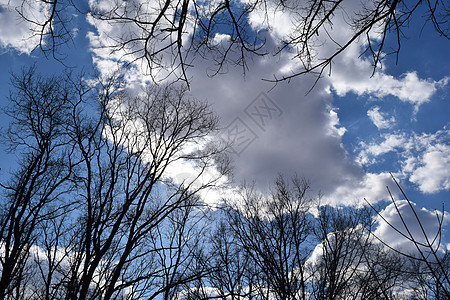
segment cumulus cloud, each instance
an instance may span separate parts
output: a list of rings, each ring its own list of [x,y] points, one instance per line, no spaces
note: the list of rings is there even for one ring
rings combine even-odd
[[[251,130],[256,137],[239,155],[233,154],[235,179],[236,184],[243,180],[256,183],[259,188],[264,189],[271,185],[279,173],[287,175],[297,173],[310,179],[313,189],[317,192],[329,193],[348,179],[355,179],[360,177],[363,172],[350,157],[342,144],[342,137],[346,129],[340,125],[336,109],[331,109],[332,95],[324,93],[320,86],[305,96],[314,81],[314,77],[305,77],[301,84],[280,83],[277,87],[260,80],[261,76],[269,75],[276,66],[288,60],[286,58],[280,62],[262,59],[251,66],[252,70],[243,80],[239,69],[234,69],[218,77],[208,78],[201,68],[195,69],[191,85],[193,94],[202,99],[208,99],[219,116],[224,130],[230,129],[237,118]],[[282,112],[274,111],[270,115],[259,97],[262,91]],[[265,122],[263,126],[258,125],[258,118],[253,118],[248,114],[257,108],[264,117]]]
[[[357,162],[361,165],[368,165],[376,163],[378,157],[384,154],[391,152],[396,151],[400,148],[404,148],[408,140],[403,134],[387,134],[383,136],[384,140],[380,143],[374,142],[369,143],[361,142],[360,145],[361,150],[357,157]]]
[[[378,216],[377,221],[377,227],[374,233],[379,238],[385,243],[394,248],[409,253],[417,253],[417,249],[410,239],[413,238],[418,242],[427,244],[427,238],[433,250],[443,253],[450,244],[450,239],[445,235],[446,231],[439,231],[439,222],[437,217],[443,218],[443,228],[450,222],[450,215],[447,211],[442,216],[442,212],[432,211],[425,208],[419,208],[415,203],[410,202],[420,222],[419,223],[412,209],[406,200],[398,200],[396,203],[398,211],[393,203],[389,205],[383,210],[380,213],[384,220]],[[425,234],[423,233],[420,224],[424,228]],[[400,233],[392,229],[396,228]],[[406,225],[403,225],[402,218]],[[411,235],[408,233],[408,229]]]
[[[29,54],[40,44],[40,35],[41,26],[38,24],[43,24],[49,15],[50,13],[50,6],[43,1],[31,1],[12,0],[0,2],[0,47],[8,49],[11,48],[20,53]],[[30,21],[25,21],[23,17],[19,15],[19,10],[22,15]]]
[[[434,193],[443,190],[450,190],[450,145],[438,144],[429,146],[419,160],[417,168],[413,170],[410,177],[410,181],[417,184],[423,193]]]
[[[359,207],[366,205],[365,199],[371,203],[376,203],[382,201],[386,201],[388,197],[387,186],[392,186],[393,182],[390,174],[386,172],[378,173],[371,173],[367,172],[360,177],[352,177],[348,176],[345,183],[336,187],[332,192],[323,196],[324,202],[328,204],[337,205],[345,204],[352,205]]]
[[[248,18],[250,26],[256,31],[268,30],[273,39],[278,43],[284,40],[292,34],[295,29],[295,23],[294,16],[290,14],[293,11],[288,11],[284,10],[274,2],[267,2],[265,3],[261,3],[255,7],[255,9],[251,11]]]
[[[389,128],[393,125],[395,124],[395,117],[392,116],[391,118],[387,119],[387,114],[385,113],[380,112],[380,107],[376,106],[375,106],[367,112],[367,114],[374,124],[378,129],[385,129]]]
[[[263,130],[255,124],[253,120],[246,115],[245,108],[254,103],[260,91],[266,91],[271,87],[260,81],[260,76],[268,73],[275,66],[266,62],[251,66],[255,72],[247,75],[245,79],[241,81],[237,70],[216,78],[207,78],[199,72],[195,72],[192,88],[194,94],[209,100],[222,119],[222,125],[226,128],[237,116],[256,133],[257,137],[240,155],[233,155],[236,181],[243,180],[250,182],[255,181],[260,188],[269,187],[278,173],[286,174],[299,173],[309,179],[315,192],[321,191],[323,204],[339,205],[344,204],[360,206],[365,204],[364,197],[373,203],[386,200],[388,196],[386,186],[393,183],[389,172],[366,172],[347,151],[341,140],[347,129],[340,124],[337,108],[329,108],[333,100],[332,95],[323,92],[326,82],[319,82],[317,88],[304,97],[314,79],[306,76],[301,85],[282,83],[266,94],[282,109],[282,114],[278,117],[267,118],[267,123]],[[377,150],[375,144],[369,151],[378,154],[393,150],[405,142],[403,136],[399,135],[390,139]],[[366,159],[373,159],[372,154],[368,154]]]
[[[428,102],[437,90],[448,83],[449,77],[437,80],[419,78],[416,72],[409,72],[398,78],[379,71],[371,79],[372,67],[369,61],[359,56],[363,44],[354,44],[342,55],[337,58],[331,76],[319,81],[311,92],[310,88],[315,84],[315,77],[307,75],[294,84],[283,82],[274,87],[271,83],[263,82],[260,78],[273,78],[273,74],[287,74],[300,67],[299,60],[292,59],[296,49],[289,49],[274,59],[272,56],[258,57],[248,63],[250,71],[243,78],[242,69],[229,67],[226,73],[211,79],[206,72],[213,67],[214,56],[210,52],[195,60],[195,66],[189,69],[191,92],[198,99],[207,99],[220,118],[224,137],[237,130],[238,123],[248,134],[239,141],[248,141],[243,147],[234,151],[235,179],[237,185],[243,180],[254,182],[262,189],[270,185],[278,173],[289,174],[298,173],[310,179],[315,190],[325,195],[324,201],[335,204],[343,203],[360,204],[363,197],[371,197],[373,201],[387,199],[385,187],[391,180],[387,172],[365,172],[365,167],[376,162],[384,154],[400,150],[405,152],[405,169],[407,147],[414,142],[408,135],[396,134],[386,135],[383,142],[362,142],[355,159],[343,145],[343,137],[348,129],[340,125],[339,110],[333,106],[335,94],[327,92],[330,86],[339,97],[351,92],[361,95],[366,94],[379,98],[391,95],[414,106],[417,111],[421,104]],[[141,36],[135,25],[101,21],[90,17],[89,21],[97,30],[89,34],[96,65],[101,71],[107,72],[122,61],[129,63],[126,74],[128,82],[134,82],[143,87],[155,78],[163,79],[174,70],[168,68],[164,74],[149,74],[139,57],[140,51],[132,52],[142,45],[129,45],[133,48],[110,52],[116,39],[125,36]],[[275,47],[294,30],[293,16],[283,13],[275,7],[267,7],[267,11],[255,9],[249,16],[250,26],[255,30],[267,30],[271,39],[266,43]],[[412,180],[426,191],[425,183],[420,174],[436,169],[429,156],[423,156],[429,163],[408,159],[410,174],[422,167]],[[381,111],[376,105],[366,113],[379,129],[388,129],[396,120]],[[265,92],[270,101],[277,106],[273,114],[258,98],[261,92]],[[335,44],[322,41],[324,46],[318,49],[320,58],[334,50]],[[227,43],[229,37],[219,31],[210,42],[216,45]],[[345,30],[334,31],[337,40],[344,40],[352,32]],[[192,170],[180,167],[181,172],[174,177],[191,178]],[[107,1],[95,0],[90,5],[106,10]],[[342,16],[336,19],[335,28],[346,23]],[[258,118],[265,118],[264,125],[258,124]],[[127,12],[134,13],[131,6]],[[140,9],[155,9],[145,6]],[[123,2],[122,6],[131,5]]]
[[[401,172],[424,193],[434,193],[445,190],[450,190],[450,148],[449,144],[450,136],[450,130],[444,129],[431,134],[422,133],[418,134],[414,132],[408,133],[390,133],[382,135],[381,142],[374,141],[369,143],[360,143],[361,149],[357,157],[358,163],[364,166],[375,164],[387,153],[392,152],[396,153],[401,164]]]
[[[360,95],[366,95],[375,99],[381,100],[387,96],[393,96],[398,98],[402,102],[411,104],[414,108],[414,112],[417,113],[421,105],[430,101],[434,94],[449,84],[450,76],[446,76],[438,80],[427,78],[421,78],[416,71],[412,71],[406,72],[399,77],[395,77],[380,69],[374,70],[372,62],[360,54],[366,49],[365,39],[360,41],[352,44],[340,55],[335,58],[333,66],[329,76],[324,78],[328,80],[330,89],[334,91],[337,95],[341,97],[351,92]],[[348,39],[352,32],[345,20],[345,16],[333,19],[334,27],[340,29],[339,31],[333,30],[333,38],[342,41]],[[330,54],[330,51],[335,49],[333,42],[326,39],[322,41],[324,46],[319,49],[318,57],[325,57]],[[350,11],[355,7],[345,10]],[[351,1],[348,5],[352,6]],[[322,36],[329,36],[325,34]]]
[[[262,77],[269,78],[275,72],[291,64],[291,53],[286,53],[275,59],[269,57],[257,58],[248,65],[251,71],[243,78],[242,69],[229,67],[228,73],[212,78],[208,77],[207,70],[211,68],[212,62],[207,59],[198,59],[194,68],[189,69],[191,77],[191,94],[199,99],[207,99],[221,120],[222,132],[225,137],[238,124],[245,127],[252,136],[244,151],[236,151],[232,153],[235,167],[234,174],[235,183],[239,184],[244,180],[251,182],[255,181],[259,188],[264,189],[272,184],[278,173],[289,174],[298,173],[310,179],[314,186],[315,191],[327,192],[344,183],[343,178],[358,178],[363,172],[348,155],[342,144],[342,137],[346,129],[340,125],[337,110],[332,107],[333,95],[324,92],[326,83],[322,82],[317,85],[318,88],[306,95],[316,78],[307,75],[300,84],[281,83],[273,89],[273,84],[261,81]],[[111,42],[117,34],[122,34],[127,30],[134,30],[130,24],[117,29],[118,24],[106,23],[92,18],[88,20],[97,28],[97,32],[89,34],[97,65],[106,72],[117,62],[124,58],[132,62],[130,58],[123,57],[124,53],[110,53],[110,49],[101,47]],[[144,71],[136,60],[127,69],[127,80],[146,84],[142,75]],[[193,171],[188,168],[177,167],[180,171],[174,177],[189,178]],[[222,34],[216,36],[215,42],[226,43],[227,37]],[[262,91],[267,99],[259,99]]]
[[[231,38],[230,35],[226,34],[216,33],[211,42],[211,45],[214,46],[224,42],[228,42],[230,39]]]
[[[347,130],[345,127],[341,126],[340,125],[340,121],[336,109],[330,109],[329,112],[330,116],[329,133],[332,135],[343,136]]]
[[[430,101],[432,96],[441,88],[448,84],[450,77],[445,77],[437,81],[430,79],[420,79],[416,72],[409,72],[404,74],[398,79],[390,75],[377,71],[371,79],[368,75],[371,68],[369,62],[362,59],[354,60],[353,69],[357,63],[358,65],[355,69],[357,74],[347,76],[345,68],[335,68],[340,70],[334,72],[331,77],[331,84],[333,88],[339,96],[343,96],[349,92],[353,92],[358,95],[362,95],[366,94],[378,98],[382,98],[389,95],[395,96],[402,101],[412,104],[416,113],[421,105]]]

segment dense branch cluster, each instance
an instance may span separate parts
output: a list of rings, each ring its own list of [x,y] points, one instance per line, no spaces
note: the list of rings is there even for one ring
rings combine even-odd
[[[18,0],[11,3],[25,21],[33,23],[36,27],[34,34],[40,36],[40,46],[42,50],[55,54],[60,45],[69,42],[76,32],[71,23],[71,15],[75,13],[85,14],[91,24],[96,26],[99,39],[95,46],[108,51],[115,57],[128,64],[136,63],[156,81],[172,75],[189,83],[188,68],[194,64],[195,56],[199,55],[215,61],[216,66],[211,75],[226,71],[228,63],[235,64],[247,69],[247,60],[252,57],[273,54],[288,53],[298,64],[290,73],[274,76],[270,81],[288,80],[305,73],[315,73],[319,77],[341,53],[355,43],[361,43],[375,68],[380,67],[384,54],[399,53],[404,31],[413,19],[415,23],[421,16],[423,23],[430,22],[438,34],[444,38],[449,39],[450,30],[448,21],[450,8],[446,2],[441,0],[378,0],[354,1],[334,0],[330,1],[316,0],[291,1],[267,0],[232,1],[162,0],[155,1],[137,0],[128,1],[108,0],[89,1],[89,8],[69,0],[42,0],[38,1]],[[30,10],[38,4],[45,12],[43,20],[33,19]],[[278,23],[281,15],[286,18],[282,29]]]
[[[185,151],[186,144],[199,144],[216,130],[217,121],[207,105],[187,96],[184,89],[169,87],[151,90],[136,98],[128,99],[122,91],[120,81],[114,78],[94,84],[69,75],[51,78],[40,77],[33,68],[13,78],[12,84],[15,88],[10,97],[11,105],[7,112],[13,119],[8,135],[11,150],[22,154],[19,169],[12,174],[10,181],[2,185],[1,215],[0,220],[1,264],[0,299],[35,299],[46,298],[84,299],[113,298],[127,292],[135,298],[151,290],[154,295],[170,294],[171,288],[189,281],[199,271],[191,268],[196,250],[201,241],[202,226],[195,226],[204,213],[200,209],[203,205],[196,193],[209,186],[213,186],[219,178],[211,178],[193,190],[188,184],[175,185],[165,175],[165,171],[175,160],[184,159],[195,165],[201,175],[207,167],[219,163],[214,155],[221,152],[218,145],[198,146],[199,150]]]

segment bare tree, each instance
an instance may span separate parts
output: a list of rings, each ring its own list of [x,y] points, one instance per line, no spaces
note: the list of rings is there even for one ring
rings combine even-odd
[[[361,39],[366,39],[366,50],[371,56],[374,69],[379,66],[385,53],[399,53],[404,29],[414,15],[424,12],[438,34],[448,39],[449,35],[448,19],[449,15],[449,7],[443,0],[410,2],[404,1],[371,0],[360,3],[355,9],[342,0],[330,1],[315,0],[299,1],[258,0],[239,3],[230,1],[206,2],[184,0],[182,1],[161,1],[155,6],[145,2],[121,2],[105,10],[100,6],[91,8],[94,17],[112,24],[119,23],[131,29],[110,45],[112,51],[124,50],[133,59],[144,59],[149,69],[167,68],[167,63],[172,68],[181,70],[179,75],[183,80],[188,81],[186,70],[192,63],[190,52],[214,58],[217,66],[215,74],[222,72],[228,63],[237,64],[246,70],[248,57],[292,51],[296,53],[294,57],[301,62],[303,68],[281,77],[275,77],[269,81],[277,82],[283,80],[288,80],[305,73],[316,73],[319,78],[327,68],[331,68],[331,62],[351,45]],[[293,30],[280,41],[281,45],[275,51],[265,46],[267,31],[250,28],[249,15],[255,12],[264,17],[264,21],[269,29],[273,26],[272,15],[278,13],[289,15]],[[333,30],[333,23],[344,15],[347,29],[352,33],[341,41]],[[322,57],[317,57],[317,51],[323,42],[317,35],[327,37],[335,50]],[[391,37],[398,42],[396,47],[385,50],[386,40]],[[216,34],[227,36],[227,43],[215,42]],[[173,56],[168,59],[165,55]]]
[[[211,292],[217,295],[218,299],[238,299],[250,297],[255,294],[253,286],[257,281],[257,273],[254,266],[253,261],[248,253],[232,230],[229,224],[228,214],[222,212],[222,209],[226,211],[230,208],[223,207],[216,215],[217,223],[211,235],[210,241],[211,249],[208,259],[212,267],[211,272],[207,276],[197,283],[196,287],[190,290],[189,298],[198,299],[211,296]],[[197,293],[203,291],[202,296],[196,295],[192,295],[192,290]],[[208,287],[213,287],[213,291],[208,291]]]
[[[232,208],[227,205],[221,213],[222,217],[212,234],[210,259],[213,267],[212,272],[185,295],[189,299],[240,299],[244,298],[269,299],[397,299],[402,292],[409,288],[411,274],[405,259],[378,243],[371,233],[375,224],[373,212],[367,208],[340,207],[336,208],[326,206],[316,207],[319,214],[315,217],[310,213],[318,202],[308,197],[308,182],[294,177],[291,184],[281,177],[275,182],[272,198],[266,198],[247,187],[239,200],[234,200]]]
[[[393,247],[384,241],[381,236],[376,238],[391,250],[401,256],[409,260],[408,272],[411,272],[416,281],[414,283],[412,289],[416,290],[417,294],[424,299],[431,297],[438,299],[446,299],[450,298],[450,279],[449,256],[448,249],[441,248],[444,217],[446,213],[443,206],[442,212],[436,211],[436,220],[437,228],[436,232],[432,235],[428,232],[426,226],[419,217],[417,212],[413,204],[409,199],[393,175],[391,174],[393,180],[406,201],[416,223],[412,224],[406,221],[406,217],[399,208],[397,203],[388,187],[387,188],[393,205],[401,222],[401,226],[395,226],[388,220],[366,200],[366,201],[378,215],[381,221],[386,223],[390,228],[411,245],[414,251],[410,252]],[[413,226],[419,227],[419,236],[414,231]]]
[[[170,295],[170,290],[187,281],[190,275],[181,270],[183,260],[189,260],[194,258],[184,254],[192,245],[184,240],[193,209],[201,207],[201,200],[195,195],[199,190],[215,183],[216,177],[193,191],[189,185],[171,187],[165,174],[167,168],[177,161],[186,160],[200,168],[200,174],[214,163],[214,154],[221,150],[216,147],[210,147],[202,151],[187,152],[184,148],[189,143],[199,145],[214,132],[217,122],[207,105],[187,96],[185,90],[177,90],[172,86],[150,89],[137,98],[128,98],[122,93],[115,90],[115,84],[102,86],[100,118],[90,120],[86,112],[80,114],[77,106],[72,114],[73,122],[72,139],[76,140],[82,163],[82,177],[78,178],[78,185],[82,196],[80,222],[83,226],[76,229],[74,241],[79,248],[73,249],[82,255],[76,260],[68,286],[69,298],[76,299],[94,298],[102,295],[106,300],[126,289],[143,290],[149,299],[161,294]],[[169,230],[174,236],[167,236],[162,230]],[[154,278],[165,278],[162,282]]]
[[[293,52],[296,59],[302,64],[303,68],[281,77],[275,77],[269,81],[288,80],[305,73],[316,73],[319,77],[327,68],[331,68],[331,62],[351,45],[360,40],[365,40],[365,52],[370,55],[374,68],[379,67],[385,53],[399,53],[404,30],[414,17],[425,16],[424,22],[430,22],[438,34],[444,38],[449,39],[449,8],[447,2],[440,0],[416,0],[412,1],[396,0],[369,0],[356,3],[340,0],[327,1],[317,0],[291,1],[278,0],[224,1],[169,0],[153,1],[112,1],[92,1],[89,14],[98,21],[123,29],[123,33],[111,39],[105,46],[110,48],[112,52],[121,52],[125,62],[143,61],[149,74],[170,69],[168,73],[177,72],[178,77],[188,82],[189,78],[186,70],[193,64],[193,54],[205,55],[215,60],[217,66],[215,74],[223,72],[228,62],[247,68],[247,59],[255,55],[265,55],[270,53]],[[41,48],[50,50],[70,39],[71,28],[68,20],[67,6],[74,6],[71,0],[37,1],[47,7],[48,12],[45,16],[44,21],[38,22],[38,33],[41,37]],[[273,51],[273,46],[266,47],[267,31],[252,28],[249,19],[250,14],[255,12],[261,17],[269,30],[274,26],[272,16],[277,13],[288,15],[293,30],[289,35],[281,38],[279,47]],[[333,28],[339,18],[343,18],[343,24],[351,33],[342,40]],[[26,9],[36,1],[22,0],[22,5],[16,9],[27,22],[37,23],[27,16]],[[317,56],[317,50],[322,44],[322,36],[333,45],[333,51],[322,56]],[[220,43],[215,40],[217,33],[227,37],[227,43]],[[388,44],[389,38],[398,44],[391,48]]]
[[[278,299],[290,299],[305,298],[306,288],[306,282],[304,264],[310,254],[311,248],[307,246],[306,241],[311,231],[310,217],[308,211],[312,204],[312,200],[308,196],[308,190],[309,186],[306,180],[294,177],[290,183],[280,176],[277,180],[271,197],[266,198],[254,191],[251,187],[247,187],[240,200],[234,207],[226,209],[227,224],[219,227],[213,241],[214,249],[215,272],[212,273],[211,281],[217,289],[220,296],[224,299],[229,296],[235,299],[243,297],[267,299],[274,296]]]
[[[173,86],[155,87],[136,97],[128,96],[122,88],[120,78],[114,77],[96,82],[67,74],[60,77],[45,78],[36,74],[33,68],[12,79],[17,92],[12,94],[11,116],[17,121],[11,125],[10,136],[16,151],[23,151],[22,167],[8,185],[3,185],[5,196],[1,227],[2,252],[1,256],[2,270],[0,296],[15,299],[26,297],[49,299],[110,299],[119,297],[138,298],[170,297],[179,289],[207,271],[192,267],[201,256],[203,240],[202,233],[207,224],[207,209],[198,194],[201,190],[215,185],[221,176],[219,172],[200,183],[191,181],[180,184],[172,181],[167,171],[170,166],[181,161],[190,165],[197,170],[198,178],[207,170],[218,165],[217,155],[224,149],[212,139],[218,122],[207,105],[187,95],[186,89]]]
[[[373,226],[373,216],[370,210],[366,208],[357,209],[346,207],[333,208],[326,206],[319,208],[320,214],[317,219],[315,230],[315,235],[318,239],[319,243],[313,256],[313,260],[309,266],[314,278],[311,282],[312,292],[315,299],[395,299],[394,288],[399,286],[402,282],[402,260],[379,245],[371,234]]]
[[[64,83],[56,84],[61,78],[46,78],[35,75],[35,69],[31,68],[12,78],[12,85],[14,89],[9,98],[11,104],[6,112],[13,120],[7,136],[10,150],[20,155],[18,170],[12,174],[10,181],[6,184],[2,184],[3,196],[0,223],[0,235],[2,252],[0,258],[2,272],[0,282],[0,298],[11,297],[19,299],[25,282],[26,263],[30,254],[30,248],[33,244],[37,244],[39,239],[38,232],[46,222],[52,219],[58,219],[60,215],[71,209],[71,204],[65,201],[63,195],[72,189],[71,185],[68,181],[72,174],[71,149],[64,135],[66,115],[68,111],[68,95],[70,91]]]

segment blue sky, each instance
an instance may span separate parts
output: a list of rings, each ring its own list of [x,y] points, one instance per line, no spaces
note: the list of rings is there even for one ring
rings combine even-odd
[[[237,124],[244,124],[251,134],[251,142],[233,153],[236,185],[243,180],[254,182],[263,192],[279,173],[303,175],[311,181],[313,192],[323,194],[322,202],[337,205],[361,205],[364,197],[372,203],[389,200],[385,185],[394,186],[389,176],[390,171],[399,179],[409,197],[420,207],[432,210],[445,204],[448,212],[450,189],[450,42],[436,33],[430,23],[423,27],[423,19],[418,15],[406,30],[397,64],[394,56],[388,56],[373,77],[370,63],[363,57],[359,57],[363,45],[356,43],[334,61],[331,76],[325,75],[308,94],[316,78],[310,75],[299,76],[288,82],[282,82],[275,86],[260,79],[272,78],[273,74],[286,74],[300,67],[289,52],[276,57],[270,56],[251,60],[245,78],[240,68],[230,66],[225,74],[209,78],[208,71],[213,67],[211,61],[194,56],[194,66],[188,70],[191,81],[191,92],[196,98],[209,101],[220,118],[225,132]],[[50,57],[46,59],[39,49],[32,51],[35,39],[23,40],[29,31],[26,23],[19,21],[13,10],[1,3],[0,20],[0,105],[6,106],[9,87],[9,72],[18,72],[22,67],[36,64],[39,73],[50,74],[61,72],[65,66]],[[101,46],[110,45],[115,34],[119,35],[123,27],[99,22],[78,14],[71,23],[78,30],[72,43],[59,51],[68,57],[63,62],[80,70],[105,74],[122,63],[120,53],[112,54]],[[289,16],[274,13],[269,35],[275,45],[282,35],[289,34]],[[138,60],[126,73],[130,89],[139,90],[149,79],[143,73]],[[263,103],[275,109],[262,126],[250,111]],[[14,164],[10,157],[3,153],[0,162],[3,176]],[[255,13],[248,22],[256,30],[268,30]],[[344,25],[337,19],[333,28],[338,38],[348,34]],[[169,175],[174,177],[188,172],[178,165]],[[326,53],[333,47],[325,41],[317,53]],[[226,36],[217,35],[217,43],[227,43]],[[7,118],[3,116],[0,123],[4,130],[7,125]],[[388,41],[388,46],[393,46],[392,41]],[[99,4],[105,1],[91,1]],[[13,6],[18,1],[10,1]]]

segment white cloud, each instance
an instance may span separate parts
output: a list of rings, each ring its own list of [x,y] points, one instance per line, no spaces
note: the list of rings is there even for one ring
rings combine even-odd
[[[263,3],[261,2],[252,10],[248,17],[249,23],[253,30],[258,31],[267,29],[274,40],[278,43],[287,38],[295,29],[294,22],[294,18],[289,10],[284,10],[282,6],[280,6],[273,2],[267,2]],[[246,0],[241,2],[247,2]]]
[[[420,78],[416,71],[410,71],[403,74],[399,77],[395,77],[380,69],[374,71],[372,62],[361,55],[362,51],[366,49],[365,39],[361,37],[361,40],[352,44],[340,55],[334,59],[330,77],[325,77],[328,81],[331,88],[340,96],[344,96],[348,93],[352,92],[358,95],[366,95],[380,100],[384,97],[388,96],[392,96],[396,97],[403,102],[413,105],[416,114],[421,105],[430,101],[433,96],[440,89],[446,86],[450,80],[450,76],[446,76],[437,81],[430,78]],[[335,28],[339,28],[339,31],[333,30],[333,35],[339,40],[343,40],[348,39],[353,32],[348,26],[345,20],[345,15],[338,18],[334,17],[333,21]],[[320,50],[320,57],[325,57],[330,54],[330,50],[335,51],[335,44],[324,39],[323,46]]]
[[[392,186],[393,182],[390,174],[386,172],[381,173],[366,173],[359,177],[352,177],[348,176],[343,184],[338,186],[331,193],[323,195],[323,200],[324,204],[339,205],[343,204],[352,205],[360,207],[368,204],[363,200],[365,199],[373,204],[378,202],[387,200],[388,194],[386,186]]]
[[[386,119],[386,113],[384,113],[380,112],[380,107],[376,106],[375,106],[367,112],[367,114],[374,124],[378,129],[384,129],[391,128],[395,123],[395,117],[390,117],[392,118]]]
[[[330,109],[329,114],[330,120],[329,129],[329,133],[332,135],[343,136],[347,130],[345,127],[340,126],[340,122],[336,109]]]
[[[440,144],[435,145],[430,145],[425,151],[425,152],[419,160],[419,165],[412,173],[410,177],[410,181],[417,184],[423,193],[434,193],[443,190],[450,190],[450,145]]]
[[[414,132],[407,134],[391,133],[382,135],[382,142],[360,143],[361,149],[357,156],[357,162],[363,166],[368,166],[376,163],[381,159],[384,154],[395,151],[398,155],[401,166],[401,172],[408,177],[410,182],[415,183],[423,193],[434,193],[445,190],[450,190],[450,147],[449,143],[450,135],[450,130],[444,129],[431,134],[417,134]]]
[[[230,40],[231,36],[227,34],[216,33],[211,42],[211,45],[214,46],[215,46],[222,43],[227,42]]]
[[[425,231],[426,236],[423,233],[419,223],[416,218],[413,211],[406,200],[398,200],[396,203],[399,211],[413,238],[420,243],[427,243],[426,238],[427,238],[435,251],[443,252],[449,246],[450,240],[445,235],[445,231],[441,231],[442,237],[435,239],[439,232],[439,224],[436,214],[441,218],[443,212],[431,211],[425,208],[419,208],[415,203],[410,202],[415,211]],[[417,253],[417,250],[413,243],[395,230],[378,216],[377,221],[378,226],[374,233],[378,237],[384,242],[395,249],[410,253]],[[380,212],[382,217],[394,227],[409,238],[410,237],[394,205],[390,204],[385,209]],[[450,214],[446,211],[444,214],[443,229],[450,222]]]
[[[348,76],[345,68],[336,68],[331,77],[331,83],[333,88],[339,96],[343,96],[349,92],[353,92],[359,95],[367,94],[378,98],[382,98],[389,95],[395,96],[404,102],[408,102],[414,106],[416,113],[422,104],[430,101],[432,96],[436,93],[438,89],[445,86],[449,81],[450,77],[445,77],[438,81],[430,79],[420,79],[415,71],[406,73],[399,79],[389,75],[377,71],[371,79],[369,76],[371,68],[367,60],[355,59],[352,65],[356,64],[360,65],[356,69],[355,75]]]
[[[1,1],[4,3],[0,3],[0,47],[8,49],[8,48],[12,48],[20,53],[29,54],[40,44],[40,33],[41,27],[37,24],[43,24],[49,15],[50,13],[50,5],[45,3],[44,1],[33,1],[12,0],[8,1]],[[19,14],[19,10],[29,21],[25,21]]]
[[[393,151],[397,151],[399,147],[400,148],[404,148],[408,141],[403,135],[399,134],[387,134],[383,136],[384,140],[380,143],[373,142],[368,144],[364,142],[360,142],[360,148],[362,149],[359,153],[356,160],[360,165],[368,165],[376,163],[376,158],[382,155]]]
[[[331,74],[327,79],[333,89],[340,97],[350,92],[360,95],[366,94],[378,98],[382,98],[389,95],[397,97],[402,101],[412,104],[416,113],[422,104],[429,102],[432,96],[441,88],[447,85],[450,80],[450,75],[437,81],[430,78],[426,79],[420,78],[415,71],[408,72],[397,78],[378,69],[372,76],[373,66],[370,60],[363,58],[360,54],[367,46],[366,38],[362,38],[357,42],[353,43],[340,55],[334,59]],[[346,1],[333,16],[333,25],[325,24],[318,33],[310,38],[309,43],[312,53],[313,60],[312,64],[320,63],[322,59],[331,56],[336,50],[336,45],[343,45],[351,38],[354,32],[346,19],[353,13],[357,14],[362,5],[357,1]],[[256,30],[268,29],[271,36],[277,44],[294,36],[299,29],[295,25],[300,18],[294,12],[272,5],[262,5],[250,13],[249,20],[252,27]],[[302,66],[296,57],[287,64],[281,64],[277,69],[280,74],[289,75],[300,70]],[[303,49],[293,49],[285,48],[284,52],[293,51],[290,55],[295,56],[304,53]],[[370,35],[372,40],[382,38],[375,26]],[[378,123],[385,129],[386,123]],[[382,21],[379,26],[384,26]]]

